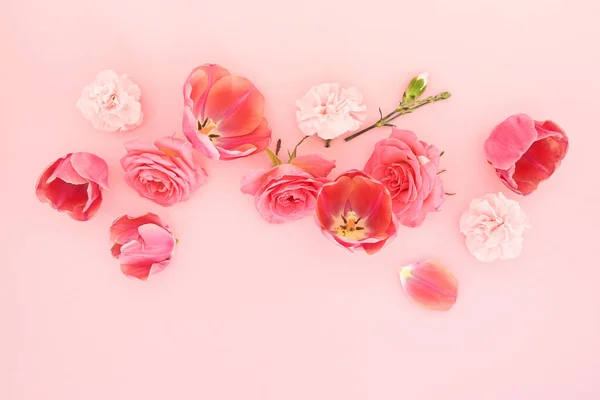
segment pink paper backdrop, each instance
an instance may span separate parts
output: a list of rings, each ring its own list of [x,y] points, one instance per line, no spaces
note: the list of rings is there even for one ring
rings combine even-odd
[[[203,399],[285,400],[327,399],[362,400],[532,400],[591,400],[600,398],[600,266],[598,260],[598,147],[600,6],[596,0],[412,1],[301,0],[159,1],[125,0],[3,0],[0,20],[2,140],[2,275],[0,279],[0,398],[10,400]],[[442,161],[446,189],[457,193],[419,229],[402,228],[396,241],[375,256],[349,253],[324,239],[310,218],[280,226],[265,224],[254,210],[252,197],[240,194],[239,181],[246,170],[269,164],[263,155],[231,162],[205,162],[211,180],[186,203],[165,209],[141,198],[124,183],[118,162],[127,138],[148,140],[181,132],[182,82],[193,67],[206,62],[219,63],[252,80],[267,97],[267,115],[275,135],[289,148],[301,137],[294,118],[295,100],[313,84],[334,80],[361,88],[369,108],[369,121],[395,104],[410,77],[425,70],[430,72],[430,93],[451,89],[453,99],[429,106],[396,121],[446,151]],[[571,136],[571,151],[555,176],[530,197],[519,199],[532,224],[521,259],[483,265],[468,254],[456,224],[471,198],[496,190],[509,194],[486,163],[481,145],[494,125],[516,111],[559,122]],[[97,217],[83,224],[38,203],[32,190],[38,175],[49,162],[70,151],[92,151],[109,161],[111,188]],[[156,211],[170,224],[180,241],[171,267],[145,283],[126,279],[110,255],[107,230],[111,220],[124,213],[138,214]],[[145,122],[138,130],[126,134],[96,132],[74,107],[82,87],[105,67],[129,74],[142,88]],[[453,269],[461,284],[458,304],[448,314],[420,310],[402,293],[396,271],[399,266],[424,257],[436,258]],[[329,150],[310,140],[301,151],[318,150],[339,161],[334,175],[348,168],[363,166],[375,142],[390,133],[382,128],[346,145],[338,141]]]

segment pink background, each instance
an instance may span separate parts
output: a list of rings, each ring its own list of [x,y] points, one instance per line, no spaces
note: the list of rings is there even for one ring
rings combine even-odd
[[[325,0],[277,1],[3,0],[0,20],[2,140],[2,275],[0,282],[0,398],[9,400],[204,399],[285,400],[328,399],[592,400],[600,398],[600,266],[598,262],[599,190],[597,162],[600,143],[598,125],[600,8],[598,1],[534,0],[383,1]],[[442,212],[429,216],[420,229],[402,228],[396,241],[376,255],[352,254],[328,242],[309,219],[278,226],[262,222],[250,196],[241,195],[238,182],[246,170],[269,164],[264,154],[232,162],[205,162],[211,180],[188,202],[166,209],[141,198],[123,182],[118,160],[123,154],[122,142],[134,137],[148,141],[181,131],[182,84],[191,68],[206,62],[219,63],[253,81],[267,98],[267,116],[277,137],[289,148],[301,137],[294,118],[295,100],[312,85],[331,80],[362,89],[371,119],[394,106],[410,77],[426,70],[431,74],[428,94],[450,89],[454,96],[396,121],[446,151],[442,164],[446,189],[458,194],[448,199]],[[468,254],[456,224],[472,197],[499,190],[513,198],[486,164],[482,144],[493,126],[516,111],[557,121],[570,134],[571,148],[561,169],[533,195],[519,199],[534,228],[527,232],[523,255],[515,261],[481,264]],[[86,223],[76,222],[36,201],[33,188],[38,175],[48,163],[70,151],[91,151],[105,158],[110,166],[111,189],[97,217]],[[138,214],[156,211],[170,224],[180,241],[171,267],[145,283],[125,278],[110,255],[107,231],[112,220],[124,213]],[[105,67],[129,74],[142,88],[145,123],[131,134],[95,132],[74,106],[82,87]],[[453,270],[461,283],[459,301],[448,314],[422,310],[402,294],[396,268],[422,258],[437,258]],[[317,150],[338,161],[334,176],[346,169],[363,166],[376,141],[390,134],[383,128],[350,143],[337,142],[328,150],[312,139],[301,151]]]

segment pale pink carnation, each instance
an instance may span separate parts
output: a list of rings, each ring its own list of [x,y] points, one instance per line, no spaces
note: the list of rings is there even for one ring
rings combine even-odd
[[[523,239],[522,235],[525,229],[530,227],[527,217],[521,209],[518,202],[507,198],[501,193],[495,194],[491,193],[471,201],[469,209],[462,214],[460,221],[460,231],[466,235],[466,244],[470,253],[480,261],[485,262],[491,262],[499,259],[503,260],[516,258],[521,254]]]
[[[296,115],[300,130],[307,136],[316,135],[325,140],[333,139],[351,131],[357,130],[366,118],[366,106],[362,105],[363,97],[359,90],[353,87],[343,88],[337,83],[326,83],[312,87],[301,99],[296,102],[298,108]]]
[[[143,119],[143,115],[139,101],[141,94],[140,88],[125,75],[120,76],[112,70],[106,70],[99,73],[93,82],[84,87],[80,98],[77,103],[78,108],[86,119],[91,122],[94,128],[104,131],[127,131],[140,125]]]

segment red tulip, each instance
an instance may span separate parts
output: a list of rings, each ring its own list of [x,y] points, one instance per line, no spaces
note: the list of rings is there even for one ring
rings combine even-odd
[[[527,195],[536,190],[540,182],[550,178],[560,165],[567,152],[569,143],[567,135],[558,125],[551,121],[536,121],[524,114],[518,114],[508,118],[496,127],[486,141],[484,147],[489,162],[495,167],[497,175],[507,187],[517,194]]]
[[[380,183],[361,171],[351,170],[342,174],[333,182],[324,185],[318,196],[315,211],[316,220],[325,236],[342,246],[352,251],[363,250],[370,254],[374,254],[396,236],[398,222],[392,211],[392,200],[389,191]]]
[[[185,135],[195,148],[201,151],[209,158],[229,160],[247,156],[263,150],[269,145],[271,138],[271,130],[267,122],[263,117],[264,109],[264,97],[248,79],[231,75],[226,69],[214,64],[205,64],[193,70],[187,79],[184,86],[184,106],[183,131]]]
[[[56,161],[44,170],[38,180],[36,188],[36,195],[41,202],[49,203],[53,208],[61,212],[65,212],[75,220],[85,221],[93,217],[97,212],[102,202],[102,189],[108,189],[108,166],[104,160],[93,154],[82,152],[70,153]]]

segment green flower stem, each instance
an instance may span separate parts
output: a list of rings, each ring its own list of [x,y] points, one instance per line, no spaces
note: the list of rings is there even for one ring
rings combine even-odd
[[[448,92],[444,92],[437,95],[428,97],[422,100],[418,100],[407,104],[400,104],[400,106],[390,113],[382,117],[373,124],[345,138],[346,143],[347,142],[357,137],[374,128],[385,126],[400,116],[411,113],[415,110],[427,104],[433,103],[442,100],[447,99],[452,95]]]

